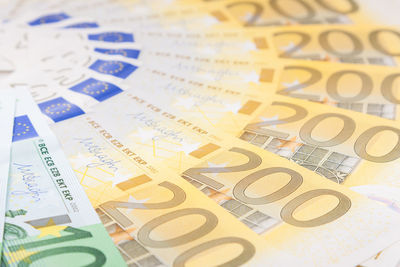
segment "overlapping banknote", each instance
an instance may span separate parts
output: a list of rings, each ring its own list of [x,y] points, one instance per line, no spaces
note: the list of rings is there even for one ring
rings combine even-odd
[[[0,193],[0,227],[2,266],[309,266],[398,266],[400,262],[400,66],[400,21],[397,14],[400,4],[394,0],[251,0],[247,1],[225,0],[214,1],[200,0],[52,0],[0,1],[0,116],[1,120],[0,143]]]

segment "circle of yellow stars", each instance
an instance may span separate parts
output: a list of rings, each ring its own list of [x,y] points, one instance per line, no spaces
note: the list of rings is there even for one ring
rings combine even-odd
[[[54,114],[58,115],[70,111],[72,107],[71,104],[65,103],[56,103],[58,104],[53,104],[47,107],[46,106],[45,112],[52,115]],[[59,109],[61,106],[62,110],[60,111],[51,111],[54,110],[55,108]]]
[[[111,61],[109,62],[105,62],[99,66],[98,70],[102,73],[113,74],[120,72],[123,68],[123,64],[121,62],[115,61]],[[112,66],[110,67],[116,67],[116,66],[118,67],[111,70],[107,70],[108,67]]]
[[[103,93],[109,89],[109,85],[107,83],[98,81],[99,82],[96,82],[86,85],[83,89],[84,92],[91,95]],[[94,87],[95,88],[99,86],[103,88],[95,91],[91,91],[90,88]]]

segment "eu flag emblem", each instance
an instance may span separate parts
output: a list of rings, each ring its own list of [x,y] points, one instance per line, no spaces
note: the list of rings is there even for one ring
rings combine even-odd
[[[128,77],[131,73],[137,69],[137,67],[128,63],[120,61],[110,60],[112,61],[102,60],[96,60],[89,68],[100,73],[110,75],[124,79]]]
[[[40,17],[28,23],[31,26],[35,26],[45,24],[55,23],[69,18],[71,17],[65,13],[57,13],[55,14],[51,14],[43,16]]]
[[[113,42],[113,43],[130,42],[134,42],[134,39],[133,34],[129,33],[119,32],[102,32],[104,33],[94,34],[90,34],[88,35],[88,39],[94,41]]]
[[[69,29],[74,28],[97,28],[100,26],[95,22],[84,22],[80,23],[77,23],[69,25],[63,28]]]
[[[95,50],[93,51],[100,53],[112,55],[120,55],[124,57],[136,59],[139,57],[140,51],[141,50],[131,49],[111,49],[95,48]]]
[[[20,141],[26,139],[37,137],[38,135],[29,118],[27,115],[23,115],[14,118],[14,122],[13,137],[12,141],[15,142]]]
[[[57,122],[71,118],[77,116],[84,114],[84,111],[80,108],[61,97],[44,102],[38,105],[42,112],[49,117],[55,122]]]
[[[123,92],[123,90],[113,84],[95,79],[91,78],[88,79],[70,88],[70,90],[90,96],[101,102],[113,96],[122,92]]]

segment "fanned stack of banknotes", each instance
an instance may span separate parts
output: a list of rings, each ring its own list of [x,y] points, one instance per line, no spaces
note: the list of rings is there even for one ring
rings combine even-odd
[[[2,266],[127,266],[131,267],[182,266],[400,266],[400,16],[400,2],[395,0],[139,0],[2,0],[0,4],[0,222]]]

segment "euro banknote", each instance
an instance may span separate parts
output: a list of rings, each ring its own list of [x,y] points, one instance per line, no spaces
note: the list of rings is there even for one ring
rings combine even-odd
[[[169,171],[151,164],[139,151],[134,150],[115,138],[93,120],[82,120],[78,118],[52,126],[60,139],[82,186],[128,265],[145,265],[155,264],[169,266],[203,266],[215,261],[221,264],[258,266],[267,265],[278,266],[294,264],[293,256],[287,254],[287,251],[278,251],[268,242],[239,222],[230,214],[183,179]],[[73,135],[63,131],[73,130],[69,126],[79,126],[81,131]]]
[[[83,190],[80,186],[59,145],[56,138],[43,119],[38,109],[27,91],[18,91],[16,94],[17,100],[11,158],[5,218],[3,253],[3,263],[12,266],[55,266],[69,266],[78,261],[86,264],[110,266],[123,266],[124,262],[119,254],[90,204]]]
[[[254,120],[243,130],[240,138],[253,144],[290,160],[326,178],[341,184],[389,207],[397,212],[399,211],[399,190],[398,177],[394,171],[398,163],[397,147],[399,130],[398,123],[394,123],[389,120],[368,115],[309,102],[284,96],[275,96],[262,112],[254,116]],[[392,248],[381,252],[364,265],[373,266],[380,263],[385,265],[390,264],[394,267],[399,260],[396,251],[398,243]]]
[[[162,107],[166,107],[175,114],[183,114],[189,119],[198,123],[209,129],[217,129],[233,135],[237,134],[239,129],[249,123],[253,115],[262,109],[262,104],[263,100],[274,94],[274,87],[268,86],[268,83],[259,83],[267,85],[262,91],[245,90],[245,86],[240,88],[230,87],[219,83],[207,82],[201,79],[192,78],[169,72],[152,68],[142,67],[142,74],[143,80],[136,80],[135,83],[121,85],[133,96],[141,98],[154,99],[153,104]],[[150,84],[147,82],[150,80],[155,81]],[[155,95],[159,96],[155,99],[151,98]],[[141,89],[146,87],[146,91]],[[271,82],[271,85],[277,82]]]
[[[398,120],[399,104],[398,88],[399,86],[397,79],[400,75],[397,68],[381,66],[345,64],[346,63],[314,62],[303,60],[288,60],[283,63],[283,69],[278,88],[277,93],[288,96],[303,99],[364,113],[393,120]]]
[[[277,27],[290,25],[331,24],[400,24],[395,12],[390,12],[391,8],[400,7],[397,1],[384,1],[368,0],[364,1],[354,0],[333,1],[317,0],[319,1],[306,0],[264,1],[260,0],[242,1],[227,0],[223,1],[194,0],[192,3],[209,3],[209,5],[222,6],[244,27],[258,27],[262,26]],[[182,4],[189,1],[184,1],[176,0],[175,2]]]
[[[146,100],[124,94],[120,94],[103,105],[96,107],[96,112],[54,125],[53,128],[69,148],[85,146],[85,133],[76,138],[73,128],[87,129],[94,128],[97,137],[87,136],[88,140],[108,139],[116,147],[124,148],[133,157],[140,155],[156,166],[168,166],[171,170],[182,174],[185,179],[234,215],[251,229],[270,242],[274,247],[303,259],[316,266],[326,265],[357,264],[379,251],[378,244],[382,249],[395,241],[394,236],[383,234],[386,230],[397,231],[393,223],[399,215],[385,207],[347,189],[320,177],[308,170],[247,143],[224,135],[210,132],[193,122],[159,107]],[[95,177],[102,172],[88,167],[97,165],[107,171],[111,181],[119,159],[109,154],[101,154],[102,161],[92,154],[91,158],[98,164],[81,166],[77,178]],[[86,156],[76,151],[70,161]],[[370,208],[375,206],[377,214],[373,215]],[[373,242],[370,238],[371,232],[375,232]],[[338,238],[341,242],[327,242]],[[304,241],[312,247],[304,248]],[[388,222],[376,221],[383,218]],[[91,148],[86,146],[87,154]],[[96,151],[103,151],[101,147]],[[381,211],[387,215],[382,216]]]
[[[375,65],[398,66],[398,53],[397,49],[400,35],[398,28],[394,27],[374,25],[346,25],[342,26],[330,25],[322,25],[320,26],[302,26],[279,28],[275,29],[270,32],[274,48],[278,56],[282,58],[307,59],[323,61],[343,62],[346,63]]]
[[[2,214],[5,214],[6,208],[6,201],[8,180],[10,163],[11,147],[12,139],[13,137],[14,119],[16,98],[11,91],[3,91],[0,95],[1,95],[0,102],[0,120],[2,123],[2,128],[0,132],[0,171],[1,175],[0,184],[0,210]],[[0,250],[2,247],[3,242],[4,222],[4,216],[0,216],[0,237],[2,241],[0,244]]]
[[[398,141],[396,137],[398,132],[397,124],[389,120],[347,110],[340,109],[289,97],[276,95],[270,99],[270,103],[265,103],[264,111],[254,115],[254,120],[242,131],[241,138],[265,149],[285,157],[319,173],[327,178],[349,186],[380,183],[390,183],[388,175],[391,170],[397,163],[398,158],[396,146]]]

